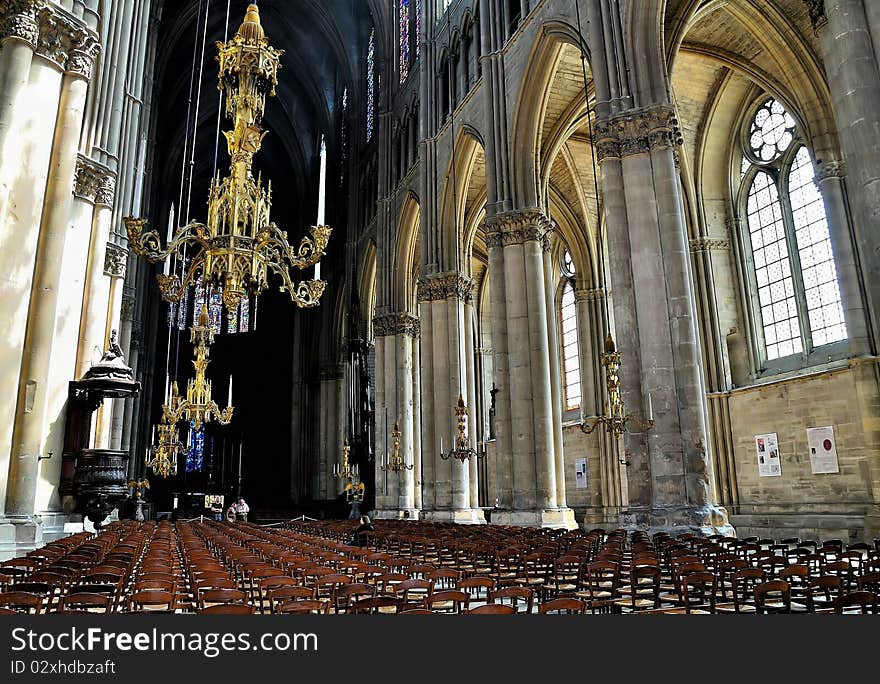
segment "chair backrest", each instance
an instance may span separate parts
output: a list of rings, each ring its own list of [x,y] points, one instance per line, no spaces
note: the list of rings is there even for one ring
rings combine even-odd
[[[80,593],[73,593],[63,597],[59,600],[58,613],[100,613],[107,614],[111,612],[113,605],[112,597],[105,594],[89,593],[84,592]]]
[[[466,614],[477,615],[505,615],[516,614],[517,611],[515,607],[507,604],[485,604],[468,610]]]
[[[772,580],[757,585],[754,590],[756,611],[760,614],[768,612],[768,598],[776,604],[773,612],[783,612],[788,613],[791,611],[790,590],[790,585],[786,582],[782,580]]]
[[[147,590],[134,592],[128,599],[128,612],[161,611],[173,612],[176,608],[176,595],[171,592],[160,590]]]
[[[233,603],[231,604],[219,604],[206,607],[199,610],[199,614],[230,615],[248,615],[256,612],[256,608],[248,604],[240,603]]]
[[[470,596],[468,593],[460,590],[442,590],[432,594],[427,603],[428,608],[432,610],[443,610],[446,612],[460,613],[465,611],[469,608]],[[452,604],[448,609],[444,608],[441,604]]]
[[[397,612],[403,601],[395,597],[387,596],[375,596],[369,598],[358,600],[352,606],[352,612],[364,614],[374,614],[382,612]]]
[[[299,613],[318,614],[328,614],[331,604],[327,601],[312,600],[306,599],[282,604],[276,609],[276,613],[285,614]]]
[[[247,594],[241,590],[233,589],[213,589],[200,592],[198,601],[200,609],[216,605],[243,603],[247,601]]]
[[[710,613],[714,613],[715,609],[717,586],[717,579],[714,573],[707,572],[695,572],[683,576],[681,580],[682,586],[682,594],[686,612],[690,613],[694,608],[704,609],[708,608]]]
[[[497,603],[511,605],[519,612],[532,613],[534,606],[534,591],[526,587],[502,587],[502,588],[490,591],[488,597],[489,603]],[[523,604],[525,610],[519,611],[519,605]]]
[[[558,598],[539,604],[539,614],[584,614],[586,611],[586,603],[580,599],[563,597],[564,598]]]
[[[842,594],[837,598],[836,607],[838,613],[848,612],[847,608],[857,607],[860,614],[877,614],[878,606],[878,595],[869,591],[856,591]]]

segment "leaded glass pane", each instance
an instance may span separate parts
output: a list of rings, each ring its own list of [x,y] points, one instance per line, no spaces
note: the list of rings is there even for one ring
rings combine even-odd
[[[579,344],[577,332],[577,315],[575,295],[571,283],[566,283],[563,290],[560,315],[562,335],[565,406],[566,410],[572,410],[580,408],[582,395],[581,387],[579,362]]]
[[[795,297],[787,242],[781,216],[781,208],[778,191],[774,180],[768,173],[761,171],[756,175],[749,192],[747,204],[748,221],[754,258],[754,262],[767,356],[771,360],[802,351],[800,324]]]
[[[809,322],[814,347],[846,339],[846,332],[839,288],[826,217],[824,201],[815,182],[814,168],[807,147],[801,147],[796,156],[788,178],[793,221],[802,271]]]

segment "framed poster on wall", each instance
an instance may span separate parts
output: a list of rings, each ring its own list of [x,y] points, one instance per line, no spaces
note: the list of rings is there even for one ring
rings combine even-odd
[[[806,432],[811,465],[812,474],[834,474],[839,473],[839,466],[834,435],[833,426],[808,428]]]
[[[587,488],[587,458],[579,458],[575,460],[575,484],[577,489],[583,489]]]
[[[761,477],[768,477],[781,476],[781,464],[779,452],[777,433],[768,433],[755,436],[759,475]]]

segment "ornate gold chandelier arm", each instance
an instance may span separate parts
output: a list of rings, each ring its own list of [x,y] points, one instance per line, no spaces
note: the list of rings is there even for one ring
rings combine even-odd
[[[158,274],[156,277],[162,299],[168,302],[178,302],[186,296],[189,288],[195,284],[198,278],[199,274],[203,272],[204,256],[205,252],[199,252],[191,261],[186,269],[182,282],[178,274],[170,275]]]
[[[173,240],[162,249],[161,235],[156,231],[143,232],[148,220],[130,217],[124,217],[124,221],[130,245],[134,252],[149,263],[159,263],[175,253],[182,259],[184,246],[190,244],[197,244],[206,249],[210,247],[205,236],[205,226],[196,222],[191,223],[177,232]]]
[[[314,266],[320,260],[327,245],[333,228],[325,226],[313,226],[310,230],[311,237],[307,236],[303,237],[299,245],[298,249],[294,249],[289,242],[286,232],[280,229],[273,223],[266,227],[258,236],[255,251],[259,253],[264,253],[281,258],[269,259],[269,263],[286,261],[291,265],[302,270]]]

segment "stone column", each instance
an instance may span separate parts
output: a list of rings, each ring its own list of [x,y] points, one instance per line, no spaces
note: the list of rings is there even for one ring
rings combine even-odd
[[[413,517],[415,518],[423,506],[422,486],[423,482],[422,461],[422,434],[423,416],[421,410],[421,384],[420,380],[421,372],[420,347],[419,335],[415,335],[411,341],[412,357],[412,376],[413,424],[413,469],[412,473],[414,485],[413,506],[416,512]]]
[[[423,335],[427,335],[426,325],[430,320],[432,345],[432,390],[427,393],[427,378],[422,376],[423,398],[431,396],[433,411],[429,420],[425,421],[425,480],[427,484],[428,471],[427,454],[429,448],[434,452],[433,466],[434,502],[423,500],[423,515],[426,519],[452,521],[462,523],[484,523],[483,514],[471,500],[470,466],[455,459],[444,460],[440,455],[440,439],[444,453],[450,452],[455,434],[455,419],[454,410],[460,394],[467,401],[468,391],[464,361],[464,308],[473,288],[473,282],[457,273],[442,273],[422,278],[419,282],[419,297],[424,312],[430,306],[430,318],[421,318]],[[432,429],[436,444],[428,444],[428,429]],[[423,365],[427,357],[423,349],[421,356]]]
[[[106,309],[103,313],[104,325],[101,348],[106,349],[109,344],[111,335],[115,330],[118,336],[122,301],[122,290],[126,271],[128,251],[114,243],[107,243],[105,251],[105,259],[103,269],[104,276],[109,279],[109,289]],[[102,449],[110,449],[111,439],[112,418],[114,406],[121,400],[114,399],[105,401],[96,413],[95,426],[95,448]],[[96,202],[96,211],[108,201],[112,201],[107,196],[101,197],[100,192]]]
[[[97,184],[94,195],[95,201],[86,277],[86,286],[84,290],[75,376],[80,379],[104,351],[107,340],[108,311],[112,310],[110,295],[111,282],[107,268],[113,199],[115,180],[107,169],[81,156],[77,173],[79,178],[94,177]]]
[[[862,261],[862,275],[865,285],[872,352],[878,352],[878,325],[880,321],[880,135],[880,72],[865,10],[868,3],[861,0],[805,0],[810,9],[810,15],[819,39],[836,121],[848,171],[849,186],[853,191],[851,197],[855,218],[855,234]],[[876,18],[877,12],[874,8],[871,13]]]
[[[613,181],[622,183],[624,206],[609,207],[608,227],[615,300],[615,326],[622,358],[622,383],[626,412],[644,420],[648,396],[653,402],[655,423],[644,439],[637,424],[629,425],[625,440],[630,466],[630,507],[622,522],[636,528],[667,529],[730,530],[724,509],[715,505],[711,484],[711,467],[706,427],[706,398],[702,380],[701,355],[695,320],[695,305],[680,186],[674,148],[680,142],[672,107],[659,106],[644,110],[634,110],[598,124],[598,149],[604,175],[609,181],[603,196],[614,196]],[[619,160],[622,173],[618,178],[615,160]]]
[[[0,15],[0,226],[3,225],[8,203],[12,178],[19,165],[19,153],[22,141],[22,132],[16,123],[28,104],[26,95],[34,53],[40,36],[36,13],[37,3],[33,0],[17,0],[6,4],[4,13]]]
[[[420,422],[422,434],[421,448],[422,454],[421,464],[422,470],[421,475],[422,509],[432,510],[436,508],[435,482],[436,478],[435,464],[438,459],[438,450],[440,434],[435,421],[434,381],[433,332],[432,307],[430,299],[430,289],[420,286],[418,291],[421,330],[419,355],[420,363],[420,379],[419,392],[422,418]]]
[[[502,280],[499,287],[503,287],[505,326],[500,325],[493,302],[493,345],[498,331],[506,333],[510,412],[509,428],[512,434],[513,480],[512,510],[493,512],[493,522],[574,528],[576,524],[572,510],[557,505],[557,457],[554,439],[554,415],[552,405],[550,330],[544,256],[544,240],[551,226],[548,218],[538,210],[525,210],[494,215],[486,221],[487,242],[494,247],[500,241],[503,246],[503,272],[492,274]],[[498,430],[504,427],[496,414]],[[502,375],[496,367],[496,376]]]
[[[557,280],[552,260],[550,239],[546,235],[543,241],[543,259],[549,351],[550,355],[550,375],[553,441],[555,455],[556,491],[557,506],[566,508],[565,475],[565,465],[562,432],[562,392],[560,344],[559,333],[559,320],[557,314],[555,287]]]
[[[499,509],[510,510],[514,507],[513,492],[513,464],[511,402],[508,345],[507,318],[504,275],[505,269],[503,241],[500,232],[489,233],[488,225],[484,227],[489,257],[489,267],[488,272],[493,354],[494,380],[496,392],[495,415],[495,432],[496,444],[495,469],[497,484],[496,496]]]
[[[477,423],[477,385],[475,367],[475,350],[474,327],[475,310],[473,296],[464,302],[463,312],[464,318],[463,339],[465,358],[464,362],[466,394],[464,398],[469,409],[468,418],[468,433],[472,447],[476,448],[481,438]],[[479,507],[479,476],[478,459],[472,458],[468,463],[469,495],[471,506],[475,508]]]
[[[856,248],[849,218],[844,165],[840,162],[825,160],[816,173],[816,180],[824,201],[835,265],[837,273],[851,354],[855,356],[866,356],[871,354],[871,339],[864,303],[862,283],[858,266],[856,262]]]
[[[60,271],[68,220],[70,215],[77,157],[77,149],[91,68],[98,51],[98,45],[93,35],[78,29],[70,38],[72,44],[63,78],[47,188],[41,226],[19,385],[8,480],[10,484],[6,501],[6,513],[11,517],[33,516],[39,458],[41,454],[47,397],[46,393],[58,295]]]

